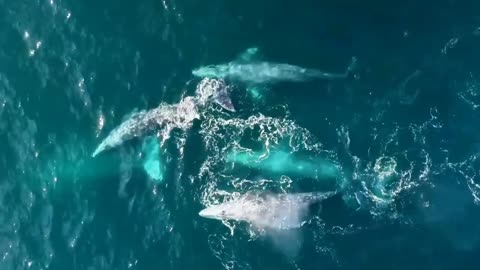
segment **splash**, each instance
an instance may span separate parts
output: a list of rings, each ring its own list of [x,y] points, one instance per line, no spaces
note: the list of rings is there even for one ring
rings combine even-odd
[[[230,186],[240,186],[245,183],[244,179],[237,179],[228,168],[229,159],[234,158],[234,155],[227,156],[232,150],[239,151],[241,142],[247,140],[263,149],[267,153],[273,149],[282,145],[286,145],[293,155],[298,152],[306,152],[323,156],[329,160],[335,161],[335,154],[322,148],[323,147],[309,131],[299,126],[293,121],[287,118],[278,118],[266,116],[259,114],[251,116],[246,119],[235,118],[233,119],[225,119],[215,115],[202,122],[200,133],[204,139],[207,157],[200,169],[198,177],[205,180],[205,187],[203,203],[207,205],[209,200],[218,188],[226,184]],[[258,152],[255,156],[242,155],[235,157],[244,163],[262,155]],[[287,184],[288,181],[279,181],[279,183]],[[261,185],[259,181],[257,184]]]
[[[471,109],[476,110],[480,107],[480,83],[477,79],[472,76],[471,77],[463,86],[461,86],[462,90],[457,93],[458,97],[471,107]]]
[[[374,182],[371,189],[374,196],[380,201],[388,201],[393,199],[395,192],[388,186],[395,183],[395,178],[398,177],[397,166],[397,162],[394,158],[390,157],[381,157],[376,160],[373,169],[376,175]]]
[[[308,130],[300,126],[293,120],[289,118],[289,113],[283,106],[276,117],[259,114],[251,115],[245,119],[239,118],[230,119],[219,113],[211,112],[204,112],[205,120],[201,124],[200,133],[205,142],[206,157],[195,180],[202,182],[202,190],[199,200],[206,207],[237,199],[246,193],[267,190],[283,193],[293,192],[293,183],[300,180],[298,175],[284,175],[280,173],[283,168],[275,167],[275,162],[282,160],[283,164],[287,164],[289,159],[296,161],[298,166],[288,169],[298,174],[309,174],[314,177],[319,176],[312,173],[319,168],[317,162],[326,164],[324,175],[343,175],[343,169],[340,165],[334,172],[327,169],[333,164],[339,164],[335,152],[327,150]],[[216,232],[209,235],[209,244],[212,251],[222,262],[227,267],[238,267],[239,259],[243,256],[237,252],[230,252],[235,245],[236,241],[243,238],[248,242],[258,238],[271,241],[273,247],[289,257],[295,257],[303,243],[302,235],[296,230],[257,230],[252,226],[247,226],[231,221],[223,220]],[[239,163],[243,163],[249,166],[258,166],[257,170],[263,173],[269,173],[269,177],[252,180],[231,170],[231,163],[237,159]],[[313,186],[321,191],[322,181],[316,181]],[[262,167],[266,168],[270,171],[264,171]]]
[[[433,165],[431,150],[431,141],[438,141],[435,136],[442,136],[439,132],[443,125],[438,118],[438,114],[435,108],[430,108],[430,118],[419,124],[412,123],[407,127],[401,127],[396,124],[389,127],[374,125],[371,136],[366,142],[366,152],[352,154],[351,149],[350,131],[345,126],[339,129],[338,135],[345,149],[346,157],[351,158],[352,176],[350,181],[345,182],[347,191],[344,195],[344,199],[350,207],[366,209],[374,217],[400,219],[401,214],[396,207],[400,195],[414,193],[422,186],[428,186],[436,169]],[[346,158],[343,164],[348,166]]]

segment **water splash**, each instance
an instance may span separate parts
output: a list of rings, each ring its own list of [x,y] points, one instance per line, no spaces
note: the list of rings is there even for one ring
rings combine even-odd
[[[305,151],[313,153],[321,153],[331,160],[335,160],[335,154],[325,150],[307,130],[297,125],[294,121],[284,118],[280,118],[268,117],[260,114],[251,116],[246,119],[235,118],[233,119],[224,119],[220,117],[213,116],[202,122],[200,133],[204,139],[207,152],[207,156],[200,170],[199,177],[202,179],[212,179],[205,183],[207,188],[212,191],[218,185],[222,186],[226,182],[231,183],[228,185],[235,185],[236,180],[234,176],[228,173],[228,162],[225,158],[225,153],[229,153],[233,149],[241,149],[240,145],[241,141],[247,138],[254,144],[258,145],[267,152],[285,141],[292,153],[300,151]],[[225,177],[218,177],[219,173]]]
[[[473,110],[477,110],[480,105],[480,82],[476,78],[471,75],[469,80],[466,81],[464,86],[457,92],[458,97],[471,107]]]
[[[386,126],[382,124],[373,124],[372,132],[365,144],[369,146],[364,153],[352,153],[352,142],[351,133],[347,127],[342,127],[338,129],[339,142],[343,145],[346,155],[351,160],[352,172],[352,179],[346,183],[346,189],[351,191],[345,194],[344,199],[351,207],[359,207],[366,210],[376,217],[385,218],[401,219],[401,214],[395,203],[402,194],[415,193],[420,187],[429,185],[431,176],[438,170],[433,163],[431,149],[432,142],[437,142],[437,137],[443,125],[438,116],[437,110],[433,107],[430,111],[430,118],[419,124],[411,124],[407,127],[403,127],[397,124]],[[343,165],[348,166],[348,159],[342,159]]]

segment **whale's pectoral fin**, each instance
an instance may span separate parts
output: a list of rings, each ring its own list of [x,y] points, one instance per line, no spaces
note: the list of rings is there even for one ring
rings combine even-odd
[[[352,76],[355,74],[353,74],[358,65],[358,61],[356,57],[352,57],[351,61],[346,70],[344,74],[345,77],[347,78]]]
[[[142,166],[145,171],[150,177],[152,179],[157,182],[161,182],[164,178],[164,165],[162,162],[160,154],[161,146],[156,136],[150,136],[145,139],[142,146],[142,150],[144,157],[142,162]]]
[[[250,47],[252,48],[248,48],[247,50],[240,54],[237,60],[237,61],[244,62],[249,62],[257,60],[259,60],[260,57],[259,50],[257,47]]]
[[[269,87],[258,85],[247,86],[247,91],[254,99],[259,101],[259,100],[263,99],[264,93],[265,92],[269,89],[267,88]]]
[[[289,258],[293,259],[296,258],[300,251],[303,244],[304,240],[302,233],[298,230],[267,230],[266,234],[272,242],[274,246],[281,252]]]
[[[223,108],[231,112],[235,112],[236,111],[232,101],[231,98],[230,93],[226,87],[221,89],[215,94],[214,98],[214,102],[221,106]]]

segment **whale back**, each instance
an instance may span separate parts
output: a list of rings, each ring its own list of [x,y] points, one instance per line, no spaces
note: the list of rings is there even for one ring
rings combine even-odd
[[[237,216],[258,228],[267,228],[280,230],[287,229],[299,228],[305,220],[308,213],[309,207],[311,204],[322,201],[335,195],[337,193],[333,191],[331,192],[313,192],[307,193],[275,194],[271,193],[247,194],[243,199],[243,206],[240,208],[243,214]]]

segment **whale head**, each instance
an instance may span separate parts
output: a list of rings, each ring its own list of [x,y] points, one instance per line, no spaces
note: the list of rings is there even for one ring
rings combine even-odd
[[[237,201],[228,202],[216,205],[213,205],[204,209],[199,212],[199,215],[204,218],[219,220],[241,220],[245,219],[245,212],[242,208],[243,204]]]
[[[217,78],[221,79],[226,77],[227,75],[227,71],[228,69],[226,65],[210,65],[201,67],[198,68],[193,70],[192,73],[194,76],[204,78]]]

